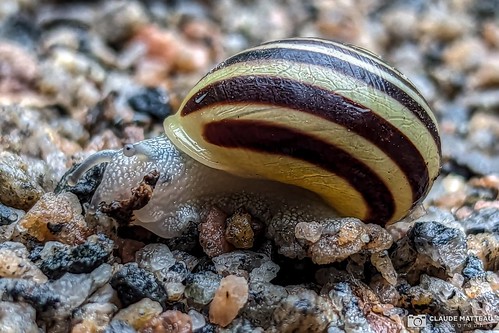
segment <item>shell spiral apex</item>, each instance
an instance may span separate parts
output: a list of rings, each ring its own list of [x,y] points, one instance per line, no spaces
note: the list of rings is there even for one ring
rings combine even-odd
[[[360,218],[366,222],[384,225],[401,219],[426,196],[440,169],[441,151],[437,122],[428,104],[414,86],[399,72],[368,51],[336,42],[311,38],[295,38],[269,42],[236,54],[213,69],[189,92],[177,113],[164,119],[165,134],[181,150],[205,165],[242,176],[269,179],[302,187],[318,194],[341,214]]]

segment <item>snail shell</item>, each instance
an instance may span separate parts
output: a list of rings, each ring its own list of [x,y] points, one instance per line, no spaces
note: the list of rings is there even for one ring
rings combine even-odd
[[[369,52],[359,48],[325,40],[305,38],[295,38],[269,42],[234,55],[209,72],[189,93],[176,114],[165,119],[164,124],[166,134],[176,147],[205,165],[245,177],[264,178],[302,187],[318,194],[342,215],[357,217],[367,223],[390,224],[402,218],[425,197],[439,172],[441,156],[440,140],[436,120],[428,104],[414,86],[399,72]]]

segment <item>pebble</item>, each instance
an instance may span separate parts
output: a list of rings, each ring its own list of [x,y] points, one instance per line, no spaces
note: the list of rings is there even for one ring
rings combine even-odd
[[[218,274],[225,276],[230,274],[235,275],[242,276],[248,279],[252,282],[262,281],[263,282],[268,282],[275,278],[279,270],[279,266],[273,262],[272,262],[270,258],[264,254],[247,251],[238,250],[212,258],[213,263]]]
[[[158,302],[162,305],[166,303],[167,296],[166,292],[159,282],[155,277],[153,273],[147,271],[139,267],[137,263],[127,263],[120,268],[113,276],[110,282],[111,286],[117,291],[120,300],[124,306],[127,306],[137,302],[144,298],[148,298],[154,301]]]
[[[210,305],[209,312],[209,318],[212,323],[225,327],[232,322],[232,321],[238,314],[241,309],[246,303],[248,299],[248,284],[245,278],[233,275],[229,275],[221,279],[219,286]]]
[[[39,333],[40,331],[36,323],[36,312],[33,307],[25,303],[17,303],[2,301],[0,304],[0,326],[3,333],[16,333],[20,332],[25,333]]]
[[[396,285],[397,281],[397,273],[393,266],[387,251],[375,253],[371,254],[371,262],[386,280],[386,281],[392,285]]]
[[[5,278],[16,278],[29,280],[38,283],[44,283],[48,281],[47,277],[33,262],[29,260],[29,253],[25,246],[19,243],[11,242],[5,242],[0,244],[0,277]]]
[[[24,211],[12,208],[4,205],[0,203],[0,225],[8,225],[16,222],[19,221],[22,216],[24,216]]]
[[[490,271],[495,271],[499,270],[499,241],[496,235],[484,233],[480,233],[475,235],[471,234],[467,236],[467,244],[469,252],[474,255],[478,257],[483,263],[485,270]]]
[[[297,287],[289,293],[289,295],[282,300],[275,310],[272,316],[272,327],[268,330],[271,332],[277,332],[288,333],[295,332],[299,333],[312,332],[324,332],[333,318],[331,303],[311,290],[308,290],[302,287]]]
[[[360,300],[353,292],[351,286],[345,282],[341,282],[334,285],[332,289],[330,290],[329,295],[335,308],[338,309],[340,318],[343,323],[340,327],[346,331],[355,330],[367,332],[371,332],[372,330],[366,317],[360,306]]]
[[[66,272],[78,274],[81,273],[89,273],[102,264],[108,262],[111,258],[114,243],[103,235],[93,235],[88,237],[85,243],[73,246],[52,241],[46,242],[43,248],[38,252],[36,251],[32,252],[31,257],[44,274],[45,274],[51,279],[57,279]]]
[[[148,298],[144,298],[139,301],[135,303],[131,304],[125,308],[120,310],[113,318],[113,321],[122,321],[128,324],[136,330],[140,330],[144,329],[149,326],[150,321],[154,318],[162,313],[162,308],[161,304]]]
[[[189,310],[188,314],[190,317],[191,322],[193,331],[196,331],[200,329],[206,325],[206,321],[204,316],[199,312],[191,309],[192,310]]]
[[[62,243],[71,245],[83,243],[87,237],[92,233],[86,223],[82,214],[82,209],[77,197],[73,194],[69,192],[64,192],[57,195],[50,192],[43,195],[19,222],[19,226],[21,234],[26,234],[42,242],[49,241],[58,241]]]
[[[499,207],[484,207],[484,208],[473,211],[463,219],[459,221],[462,225],[467,234],[475,234],[484,233],[499,234]]]
[[[112,322],[105,328],[104,333],[137,333],[137,331],[130,325],[125,322],[118,320],[114,321],[110,321]]]
[[[463,232],[457,229],[447,227],[442,224],[435,222],[417,222],[408,234],[409,239],[412,241],[417,252],[421,255],[428,257],[434,264],[445,268],[448,273],[454,272],[458,269],[462,269],[467,256],[466,238]]]
[[[139,331],[139,333],[189,333],[193,332],[192,327],[191,317],[188,315],[179,311],[173,310],[167,310],[160,315],[153,318],[142,328]]]
[[[35,80],[38,74],[38,64],[36,58],[21,46],[10,42],[0,41],[0,66],[2,69],[2,74],[0,78],[0,91],[3,94],[15,93],[21,91],[29,90],[33,89]]]
[[[105,330],[114,314],[117,310],[117,306],[110,303],[89,303],[83,305],[74,312],[72,316],[72,323],[74,324],[70,332],[72,333],[101,332]]]
[[[248,249],[253,247],[254,239],[255,235],[252,226],[252,218],[250,214],[242,211],[238,211],[226,220],[225,239],[236,248],[241,249]]]
[[[111,43],[115,43],[122,42],[129,39],[133,34],[147,23],[149,19],[146,11],[141,2],[133,0],[134,1],[120,2],[106,2],[103,7],[99,8],[98,16],[95,17],[95,28],[98,34],[105,40]]]
[[[175,260],[170,250],[167,245],[163,244],[148,244],[141,249],[136,252],[136,261],[140,267],[144,269],[153,273],[160,271],[168,271],[169,268],[175,264]]]
[[[230,251],[234,248],[227,240],[225,237],[225,221],[228,215],[219,209],[214,207],[208,213],[205,220],[200,223],[198,227],[199,231],[199,242],[203,248],[203,250],[208,256],[213,257]]]
[[[41,186],[30,176],[28,169],[29,167],[21,157],[6,151],[2,151],[0,154],[0,202],[5,205],[18,209],[27,211],[38,201],[45,192]]]
[[[111,266],[104,264],[88,274],[75,274],[67,273],[57,280],[39,284],[33,281],[8,278],[0,279],[0,295],[2,299],[7,301],[24,302],[31,305],[37,312],[37,319],[46,320],[48,325],[68,325],[67,320],[75,309],[83,304],[90,295],[109,281],[111,277]]]
[[[187,299],[197,304],[202,305],[206,305],[211,302],[220,284],[221,279],[223,279],[219,275],[209,271],[204,271],[200,273],[194,273],[189,276],[186,281],[186,287],[184,292]]]
[[[464,267],[462,271],[462,275],[463,275],[465,279],[470,279],[480,277],[484,277],[485,273],[482,261],[477,257],[474,255],[470,255],[467,259]]]
[[[316,264],[325,264],[344,260],[354,253],[357,253],[364,249],[374,252],[388,249],[391,245],[392,239],[389,233],[384,229],[376,225],[365,225],[359,220],[352,218],[346,218],[342,219],[335,219],[328,223],[324,224],[320,239],[316,242],[311,244],[308,250],[309,255]],[[299,240],[300,230],[296,236]],[[316,229],[313,224],[312,229]]]
[[[250,282],[249,286],[248,301],[241,311],[241,316],[248,319],[256,325],[265,329],[269,328],[272,322],[273,314],[275,310],[288,295],[288,293],[284,287],[265,282]]]
[[[128,103],[136,112],[143,113],[153,116],[156,119],[160,121],[162,120],[172,113],[172,108],[170,104],[170,98],[165,90],[160,88],[154,87],[156,88],[144,88],[140,90],[134,95],[128,98]]]

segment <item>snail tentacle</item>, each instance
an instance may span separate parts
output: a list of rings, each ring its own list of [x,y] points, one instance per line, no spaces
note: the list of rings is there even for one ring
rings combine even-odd
[[[110,162],[113,157],[117,152],[117,150],[104,150],[93,154],[84,160],[68,177],[67,181],[69,186],[75,186],[80,178],[89,170],[93,167],[102,163]]]

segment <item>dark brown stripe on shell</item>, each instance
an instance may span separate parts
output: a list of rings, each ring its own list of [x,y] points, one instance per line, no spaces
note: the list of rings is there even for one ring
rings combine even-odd
[[[304,161],[319,167],[337,175],[346,181],[361,194],[368,206],[368,216],[363,222],[384,225],[394,215],[395,205],[393,196],[383,181],[367,166],[346,152],[328,143],[295,130],[258,121],[250,120],[239,120],[231,119],[207,123],[203,130],[203,135],[207,142],[227,148],[234,148],[245,149],[262,153],[285,156]]]
[[[213,72],[223,67],[229,66],[233,64],[255,61],[262,61],[281,60],[290,62],[311,64],[332,69],[342,74],[361,81],[367,85],[389,96],[400,103],[416,116],[428,130],[433,138],[433,139],[441,156],[441,148],[440,137],[436,125],[423,107],[407,94],[403,89],[375,74],[360,67],[346,61],[323,53],[297,49],[287,48],[272,48],[268,49],[259,49],[246,51],[238,54],[228,59],[211,71]],[[417,90],[408,81],[395,71],[386,66],[382,66],[371,59],[363,56],[359,53],[355,53],[338,47],[333,49],[355,57],[361,60],[367,62],[374,67],[390,75],[395,76],[409,87],[424,100]],[[304,42],[300,40],[295,40],[296,44],[320,44],[327,47],[332,48],[333,44],[321,43],[315,40]],[[294,42],[291,40],[284,40],[283,42]]]
[[[217,82],[203,88],[187,102],[181,112],[184,116],[208,107],[227,104],[240,104],[242,109],[245,105],[279,106],[315,115],[340,125],[367,139],[380,149],[395,162],[405,174],[412,190],[414,201],[420,198],[427,192],[429,183],[428,169],[424,159],[418,150],[406,136],[390,123],[367,108],[331,91],[297,81],[271,76],[241,76]]]
[[[426,100],[417,89],[404,75],[394,68],[385,63],[379,56],[364,49],[351,44],[346,44],[322,39],[318,38],[310,39],[289,38],[287,39],[272,41],[261,44],[262,45],[268,46],[273,44],[278,45],[283,43],[297,45],[310,45],[321,46],[327,49],[328,48],[346,55],[355,57],[363,62],[366,62],[389,75],[396,77],[403,82],[408,85],[409,88],[422,99]],[[372,60],[372,58],[376,58],[379,62]]]

